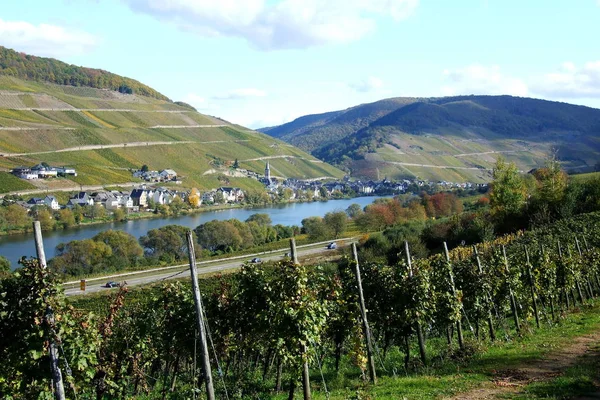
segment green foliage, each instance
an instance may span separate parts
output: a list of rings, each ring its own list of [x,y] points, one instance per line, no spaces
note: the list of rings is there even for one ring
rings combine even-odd
[[[41,268],[36,260],[23,260],[23,267],[8,278],[0,281],[0,329],[3,333],[0,337],[0,356],[4,362],[0,374],[0,396],[4,398],[24,399],[37,398],[52,398],[48,341],[56,342],[60,350],[59,357],[65,358],[71,368],[71,375],[64,375],[66,393],[70,398],[74,393],[85,390],[91,385],[97,360],[96,353],[100,340],[91,315],[83,314],[67,305],[56,276],[50,270]]]
[[[64,63],[55,59],[34,56],[16,52],[5,47],[0,47],[0,74],[41,82],[49,82],[62,85],[81,86],[87,86],[95,88],[115,90],[124,93],[134,93],[163,100],[170,100],[155,90],[132,79],[119,76],[103,70],[80,67]]]
[[[169,225],[156,229],[152,229],[144,236],[140,237],[139,241],[141,245],[145,250],[146,254],[161,261],[168,262],[172,262],[186,260],[188,257],[187,240],[186,235],[189,230],[187,227],[176,225]],[[196,234],[193,232],[194,240],[196,242]]]

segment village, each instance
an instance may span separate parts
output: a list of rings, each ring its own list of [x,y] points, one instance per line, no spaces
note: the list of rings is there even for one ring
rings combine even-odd
[[[60,204],[56,197],[50,194],[43,197],[33,197],[28,200],[19,200],[15,202],[28,210],[37,207],[44,206],[51,210],[71,209],[75,207],[100,206],[111,212],[120,208],[128,213],[155,209],[159,206],[170,205],[175,201],[197,208],[202,206],[244,204],[254,204],[256,200],[249,199],[242,188],[224,186],[202,192],[195,188],[188,190],[178,190],[166,183],[181,184],[177,172],[172,169],[153,171],[143,165],[142,169],[133,172],[133,177],[146,181],[129,191],[119,190],[94,191],[92,192],[80,191],[71,196],[65,204]],[[269,162],[267,161],[263,176],[254,172],[246,175],[258,180],[264,185],[265,191],[259,202],[280,202],[321,200],[362,196],[390,196],[407,193],[415,193],[460,189],[468,190],[472,189],[485,190],[488,184],[436,182],[414,179],[406,179],[395,181],[385,178],[379,181],[370,181],[351,180],[347,177],[341,180],[315,180],[283,179],[272,176]],[[77,176],[76,169],[63,167],[52,167],[44,162],[29,168],[25,167],[14,168],[11,172],[22,179],[49,179],[59,176]]]

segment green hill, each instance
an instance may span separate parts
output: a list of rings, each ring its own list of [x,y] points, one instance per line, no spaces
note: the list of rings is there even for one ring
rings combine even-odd
[[[244,188],[261,186],[256,180],[246,178],[229,167],[237,158],[240,168],[262,173],[268,158],[273,176],[301,178],[341,177],[343,172],[290,145],[262,133],[229,123],[218,118],[201,114],[185,103],[174,103],[146,86],[138,83],[154,96],[142,95],[143,89],[134,89],[132,93],[123,93],[116,90],[86,86],[61,85],[3,75],[4,69],[0,74],[0,170],[7,171],[18,166],[31,166],[43,161],[54,166],[75,167],[79,175],[70,179],[62,178],[10,184],[0,188],[0,192],[30,188],[31,184],[48,190],[83,185],[108,185],[135,182],[130,169],[136,169],[145,164],[156,170],[171,168],[183,177],[181,186],[208,189],[225,185],[239,186]],[[0,58],[0,66],[5,61]]]
[[[297,145],[323,160],[351,171],[353,176],[373,178],[386,176],[390,178],[416,177],[433,180],[464,181],[482,182],[490,180],[490,171],[499,154],[526,171],[543,165],[550,154],[555,153],[568,170],[584,170],[593,168],[600,158],[600,110],[587,107],[536,99],[507,96],[457,96],[442,98],[392,98],[331,113],[333,117],[316,126],[304,127],[300,119],[266,131],[286,132],[281,138]]]

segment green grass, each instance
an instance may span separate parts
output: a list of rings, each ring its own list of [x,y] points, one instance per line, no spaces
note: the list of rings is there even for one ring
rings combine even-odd
[[[7,193],[13,191],[35,189],[35,187],[25,180],[19,178],[9,173],[5,172],[0,172],[0,193]]]
[[[581,357],[576,365],[567,369],[564,374],[548,381],[542,382],[535,382],[528,385],[517,396],[511,397],[514,399],[523,400],[546,399],[561,399],[572,398],[576,396],[581,396],[599,391],[597,384],[600,375],[599,371],[600,367],[600,358],[598,355],[600,348],[599,344],[592,347],[593,354],[588,354]]]

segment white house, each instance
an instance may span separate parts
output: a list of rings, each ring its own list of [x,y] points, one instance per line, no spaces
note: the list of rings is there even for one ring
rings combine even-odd
[[[60,206],[57,200],[54,196],[46,196],[43,200],[46,206],[53,210],[59,210],[60,208]]]

